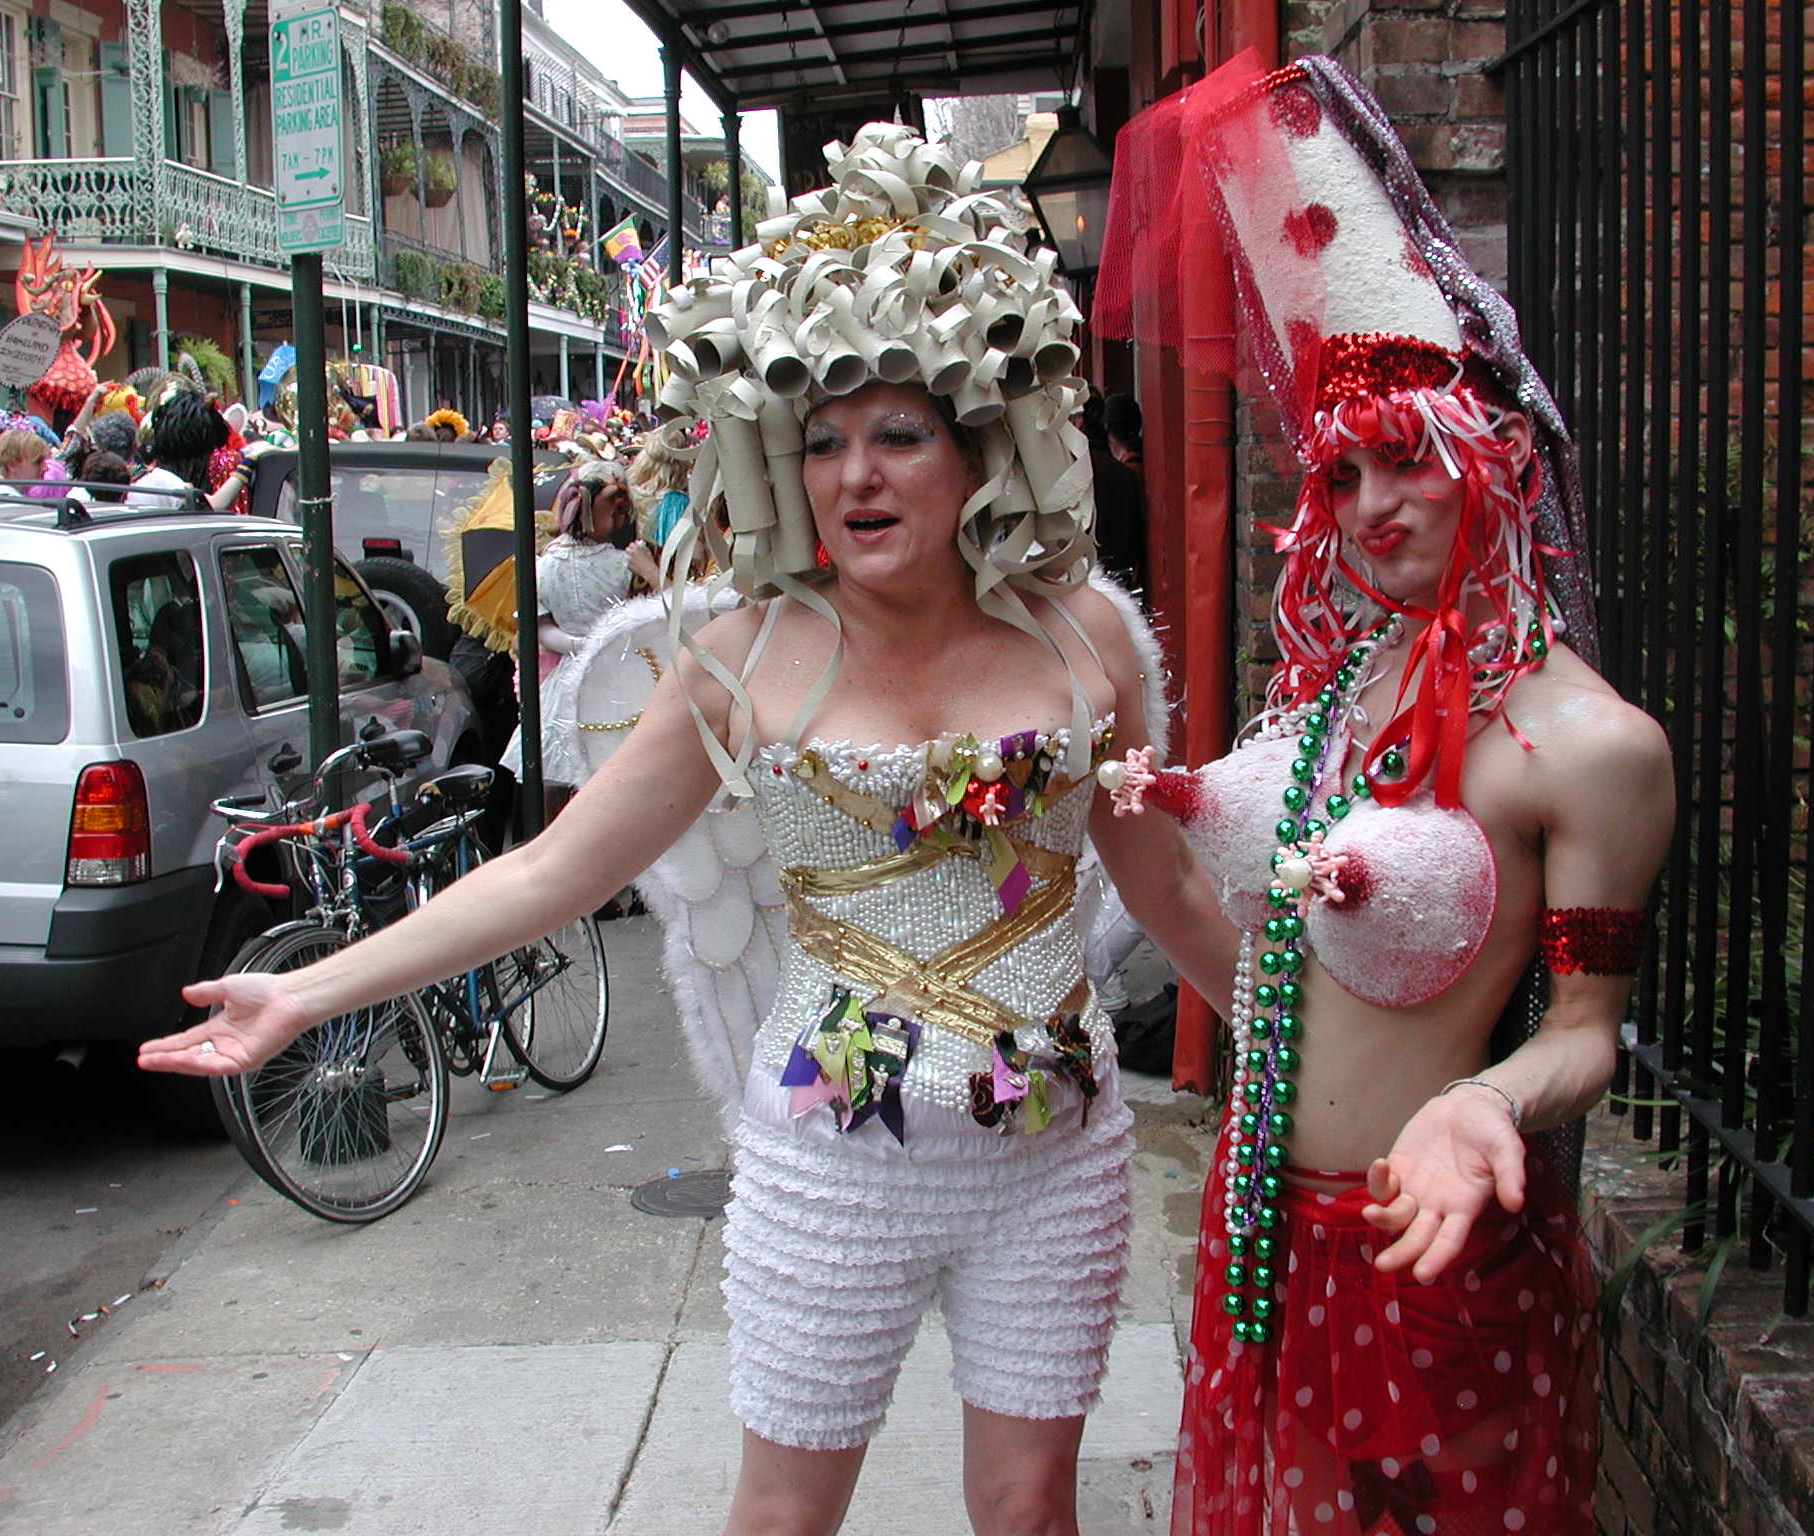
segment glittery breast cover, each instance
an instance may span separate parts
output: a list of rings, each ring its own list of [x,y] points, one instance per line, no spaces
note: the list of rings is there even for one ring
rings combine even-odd
[[[978,935],[1003,916],[1003,905],[981,859],[951,856],[876,888],[810,898],[812,910],[878,936],[922,962]],[[836,870],[866,865],[898,852],[894,838],[833,806],[797,773],[803,753],[772,745],[757,753],[750,776],[768,846],[785,882],[791,869]],[[967,985],[1031,1024],[1043,1021],[1061,1005],[1082,974],[1081,941],[1070,904],[972,977]],[[846,985],[862,1001],[876,989],[851,979],[804,950],[790,931],[775,1003],[757,1033],[755,1071],[780,1073],[801,1026],[824,1015],[833,985]],[[927,745],[860,748],[816,740],[805,744],[816,768],[894,810],[906,807],[927,776]],[[990,1065],[990,1048],[933,1025],[925,1025],[903,1082],[903,1093],[953,1109],[969,1107],[969,1075]],[[1006,826],[1017,838],[1072,860],[1082,849],[1095,782],[1085,777],[1036,817],[1024,817]],[[1098,1063],[1113,1055],[1112,1029],[1093,995],[1082,1019]],[[1061,745],[1069,733],[1060,730],[1048,739]]]
[[[1497,890],[1495,860],[1485,835],[1466,810],[1443,810],[1426,791],[1393,809],[1361,798],[1343,820],[1327,820],[1325,851],[1355,855],[1364,873],[1341,904],[1313,899],[1305,924],[1311,953],[1336,983],[1361,1000],[1384,1007],[1410,1007],[1436,996],[1458,980],[1479,950],[1495,913]],[[1280,798],[1297,751],[1294,737],[1253,740],[1196,773],[1202,790],[1199,809],[1184,828],[1194,852],[1209,873],[1224,913],[1244,931],[1256,931],[1271,913],[1267,901],[1276,823],[1285,812]]]

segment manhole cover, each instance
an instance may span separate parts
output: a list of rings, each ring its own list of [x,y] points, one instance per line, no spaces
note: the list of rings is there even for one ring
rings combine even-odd
[[[631,1202],[638,1210],[660,1216],[699,1217],[709,1218],[721,1215],[730,1198],[730,1174],[723,1170],[713,1170],[657,1179],[632,1190]]]

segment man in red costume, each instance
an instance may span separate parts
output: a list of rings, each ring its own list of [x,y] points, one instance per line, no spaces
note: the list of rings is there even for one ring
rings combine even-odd
[[[1183,254],[1177,181],[1142,171],[1179,162],[1224,241],[1254,350],[1305,470],[1273,616],[1282,658],[1265,710],[1233,754],[1195,774],[1157,774],[1134,755],[1120,798],[1130,811],[1145,797],[1181,816],[1241,943],[1225,1010],[1234,1044],[1234,1089],[1205,1196],[1173,1518],[1174,1536],[1469,1536],[1508,1532],[1591,1536],[1597,1411],[1590,1274],[1574,1226],[1572,1125],[1605,1093],[1642,937],[1644,903],[1672,831],[1672,782],[1664,733],[1598,677],[1572,451],[1552,400],[1523,355],[1511,311],[1463,259],[1375,102],[1330,60],[1309,59],[1266,76],[1240,61],[1130,123],[1119,149],[1110,246],[1140,251],[1146,271],[1106,274],[1097,323],[1139,333],[1140,282]]]

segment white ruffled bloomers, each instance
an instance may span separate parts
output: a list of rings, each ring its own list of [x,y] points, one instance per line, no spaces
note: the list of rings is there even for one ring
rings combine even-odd
[[[1077,1097],[1066,1093],[1046,1131],[1002,1137],[977,1125],[966,1112],[912,1103],[905,1147],[875,1124],[839,1136],[823,1115],[787,1118],[788,1091],[753,1073],[741,1121],[727,1227],[724,1292],[732,1325],[731,1407],[745,1426],[774,1443],[806,1449],[840,1449],[864,1444],[881,1428],[899,1370],[928,1304],[939,1301],[953,1351],[953,1383],[965,1403],[1014,1418],[1049,1419],[1084,1415],[1099,1396],[1129,1244],[1131,1119],[1110,1062],[1085,1126]]]

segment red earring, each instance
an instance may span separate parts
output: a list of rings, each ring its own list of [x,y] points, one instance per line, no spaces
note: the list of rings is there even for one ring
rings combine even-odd
[[[822,570],[828,570],[832,566],[828,551],[822,539],[815,542],[815,568]]]

